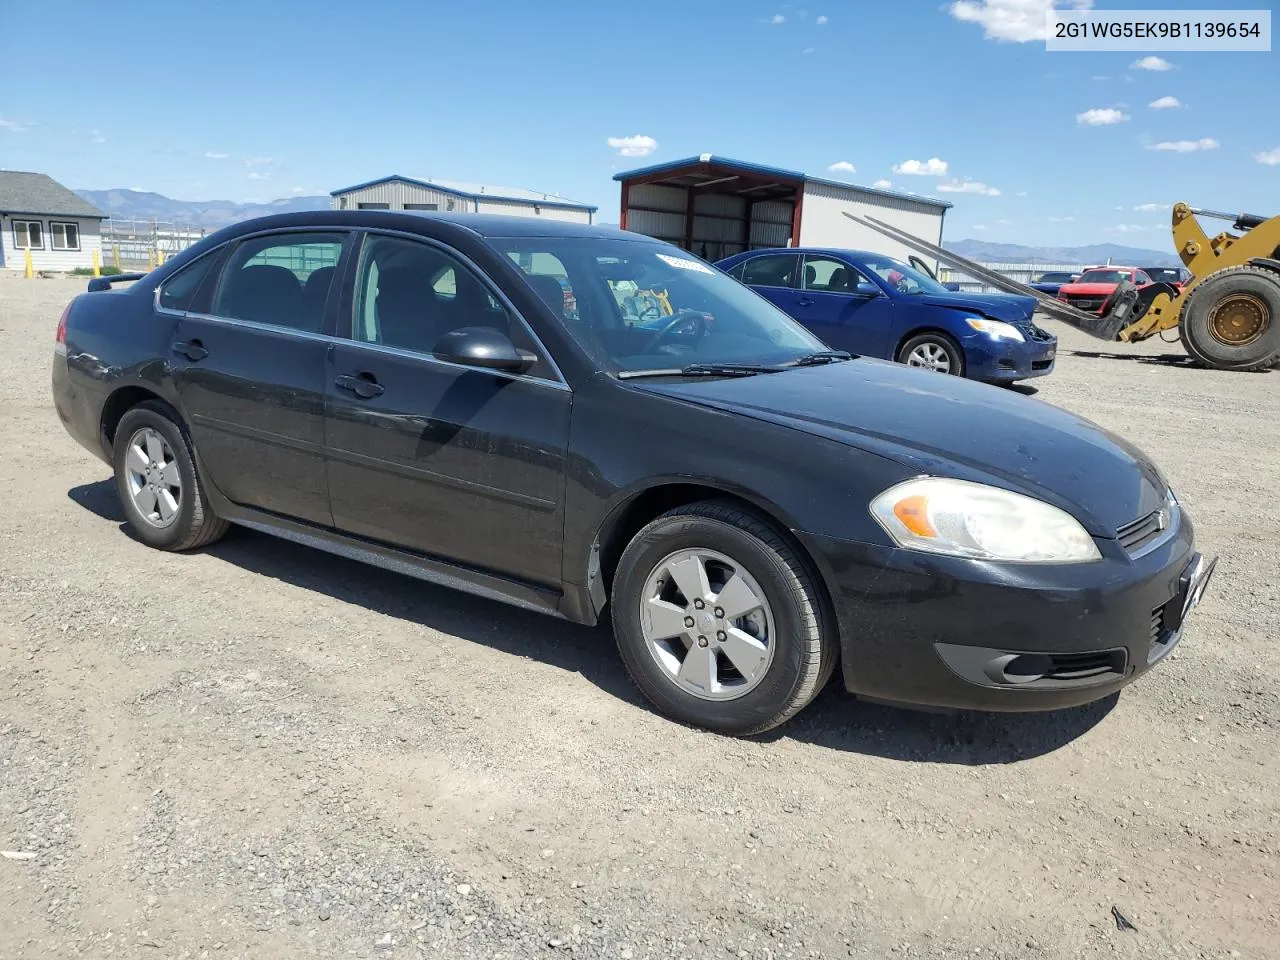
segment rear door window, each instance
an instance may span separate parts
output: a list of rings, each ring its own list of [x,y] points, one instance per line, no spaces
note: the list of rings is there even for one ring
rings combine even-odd
[[[244,241],[231,253],[217,290],[211,312],[217,316],[315,333],[323,331],[326,305],[346,235],[341,232],[270,234]]]
[[[750,259],[746,262],[742,275],[742,282],[750,286],[789,287],[793,286],[793,277],[798,256],[793,254],[780,254],[776,255],[764,255]]]
[[[803,273],[803,289],[811,291],[850,294],[864,292],[860,287],[870,283],[857,269],[844,262],[828,256],[812,256],[806,255]]]

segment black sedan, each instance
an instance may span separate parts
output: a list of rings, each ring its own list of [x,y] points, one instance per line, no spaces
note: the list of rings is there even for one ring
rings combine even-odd
[[[70,435],[113,467],[120,501],[139,540],[172,552],[211,544],[232,522],[463,590],[588,624],[608,615],[624,662],[641,690],[667,716],[734,735],[776,727],[808,704],[839,667],[845,688],[867,699],[936,707],[1031,711],[1082,704],[1119,690],[1172,650],[1214,567],[1194,549],[1192,525],[1155,465],[1129,443],[1053,406],[977,383],[832,351],[762,297],[677,247],[617,230],[494,216],[335,211],[275,215],[224,228],[128,286],[78,295],[58,323],[52,378],[56,410]],[[659,324],[629,321],[625,302],[658,292],[672,308]]]

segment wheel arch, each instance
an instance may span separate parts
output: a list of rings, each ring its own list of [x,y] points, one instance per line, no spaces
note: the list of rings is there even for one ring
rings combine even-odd
[[[901,336],[895,345],[893,351],[892,359],[897,362],[902,349],[908,341],[917,336],[925,334],[933,334],[943,336],[954,345],[964,359],[965,351],[959,337],[944,326],[936,323],[929,323],[914,326]]]
[[[604,611],[621,554],[639,530],[668,510],[706,500],[716,500],[730,502],[756,517],[787,542],[806,565],[828,612],[833,609],[826,572],[801,540],[792,531],[797,527],[787,512],[775,503],[732,484],[699,478],[671,478],[651,482],[642,487],[623,494],[606,513],[589,545],[586,560],[586,579],[593,613],[597,618]]]
[[[121,419],[131,409],[144,402],[157,401],[172,411],[176,419],[181,423],[180,414],[164,396],[155,390],[134,383],[120,386],[109,394],[103,405],[99,425],[99,436],[104,450],[109,457],[114,445],[115,434]]]

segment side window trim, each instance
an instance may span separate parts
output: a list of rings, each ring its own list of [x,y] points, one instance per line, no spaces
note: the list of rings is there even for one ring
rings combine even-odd
[[[334,335],[336,339],[371,350],[388,352],[462,370],[477,370],[535,383],[548,384],[569,389],[567,381],[555,357],[524,316],[506,294],[477,263],[457,248],[438,239],[420,234],[382,228],[361,230],[358,244],[353,242],[350,259],[352,266],[344,277],[344,287],[339,319]],[[376,237],[391,237],[430,246],[449,257],[471,272],[476,280],[520,325],[540,356],[548,365],[554,377],[541,377],[528,374],[518,374],[443,361],[431,354],[355,339],[354,334],[362,263],[369,241]]]

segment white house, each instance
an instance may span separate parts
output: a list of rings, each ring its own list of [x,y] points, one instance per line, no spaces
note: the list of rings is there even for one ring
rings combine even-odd
[[[101,221],[107,218],[104,213],[47,175],[39,173],[0,170],[0,269],[18,271],[25,270],[26,252],[30,250],[33,270],[64,271],[91,267],[95,250],[101,257]]]

